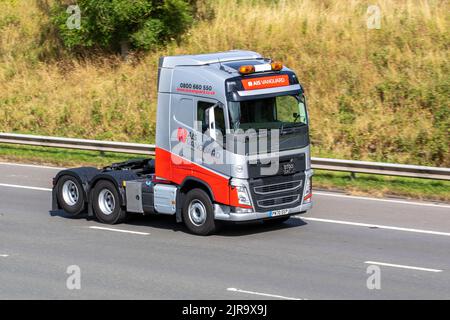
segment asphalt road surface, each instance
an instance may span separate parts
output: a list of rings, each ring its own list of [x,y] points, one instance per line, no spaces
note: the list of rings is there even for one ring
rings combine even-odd
[[[107,226],[93,220],[67,218],[63,213],[51,214],[51,179],[59,169],[46,167],[0,163],[0,299],[450,299],[450,205],[395,199],[372,199],[318,191],[313,194],[314,208],[306,214],[289,220],[281,226],[270,227],[259,224],[226,226],[219,234],[207,237],[191,235],[170,216],[135,217],[121,225]],[[74,273],[67,273],[68,267],[74,265],[79,268],[81,289],[68,290],[67,279]]]

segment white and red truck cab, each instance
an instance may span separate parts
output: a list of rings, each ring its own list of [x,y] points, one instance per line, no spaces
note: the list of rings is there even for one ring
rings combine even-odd
[[[216,229],[219,221],[232,221],[237,222],[259,220],[278,223],[288,219],[291,215],[303,213],[312,207],[310,146],[308,117],[304,92],[295,73],[281,64],[250,51],[229,51],[220,53],[162,57],[159,62],[155,157],[151,159],[134,160],[113,164],[102,169],[85,167],[62,170],[53,180],[53,210],[63,210],[72,215],[78,215],[86,212],[102,222],[112,224],[123,222],[128,213],[175,215],[177,222],[184,222],[191,232],[202,235],[212,234]]]

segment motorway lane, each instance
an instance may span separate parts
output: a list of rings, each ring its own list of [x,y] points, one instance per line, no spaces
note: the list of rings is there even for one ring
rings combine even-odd
[[[16,164],[0,162],[0,184],[11,184],[29,186],[36,187],[40,187],[51,188],[52,183],[52,179],[58,171],[62,170],[62,168],[28,165]]]
[[[46,299],[78,298],[173,299],[251,299],[268,297],[226,290],[233,288],[290,297],[313,299],[351,299],[450,298],[450,237],[392,230],[377,229],[297,219],[291,219],[281,227],[271,228],[259,225],[239,226],[228,226],[220,234],[204,238],[188,234],[182,225],[175,224],[172,218],[163,216],[136,217],[124,224],[112,228],[143,232],[151,235],[139,235],[90,229],[89,226],[105,226],[96,222],[49,214],[51,192],[7,187],[1,184],[13,184],[49,188],[52,176],[58,171],[53,169],[0,164],[0,298],[5,299],[19,298]],[[449,207],[433,207],[320,195],[315,197],[315,208],[304,217],[308,217],[371,223],[449,232]],[[439,269],[438,273],[381,266],[381,290],[367,290],[366,285],[367,260]],[[82,272],[82,290],[71,290],[66,289],[66,267],[73,264],[79,265]]]
[[[347,197],[327,192],[319,192],[321,195],[315,194],[314,212],[323,219],[335,219],[373,224],[386,224],[411,228],[437,230],[446,232],[450,232],[450,205],[439,203],[430,203],[418,201],[403,201],[398,199],[387,201],[371,200],[367,200],[362,197]]]
[[[335,219],[373,224],[386,224],[408,228],[413,228],[435,230],[446,232],[450,232],[450,205],[448,204],[434,202],[406,201],[398,199],[387,200],[383,199],[378,199],[368,200],[363,197],[349,197],[340,194],[327,192],[314,192],[314,217],[318,217],[326,219]],[[61,168],[5,163],[0,162],[0,188],[2,184],[9,184],[42,188],[51,188],[52,179]]]

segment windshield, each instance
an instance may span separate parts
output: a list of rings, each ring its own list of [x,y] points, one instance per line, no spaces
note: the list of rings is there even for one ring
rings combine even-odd
[[[287,95],[260,99],[237,102],[229,102],[229,113],[230,127],[233,131],[236,139],[253,136],[252,131],[257,132],[261,129],[277,129],[279,133],[278,137],[278,146],[279,150],[286,150],[302,148],[309,144],[308,127],[308,120],[305,100],[304,96],[295,95],[293,96]],[[259,151],[259,142],[257,148],[252,150],[249,141],[245,140],[245,153],[250,154],[264,152],[264,150]],[[268,135],[267,147],[277,145],[277,143],[271,143],[272,134]]]
[[[240,129],[244,130],[253,129],[279,129],[283,131],[285,128],[289,128],[306,125],[308,121],[304,97],[302,96],[280,96],[268,98],[237,102],[229,102],[230,127],[235,130]]]

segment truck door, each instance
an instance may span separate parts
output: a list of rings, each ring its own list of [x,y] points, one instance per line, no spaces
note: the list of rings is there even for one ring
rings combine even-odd
[[[192,171],[191,161],[192,161],[191,153],[188,146],[192,143],[192,137],[194,118],[194,102],[192,97],[175,94],[172,96],[170,124],[170,144],[172,157],[171,166],[171,170],[172,180],[178,182],[178,183],[182,181],[176,181],[191,175]]]
[[[229,177],[225,155],[225,138],[228,126],[226,119],[224,106],[219,102],[212,99],[198,98],[196,101],[195,123],[196,131],[196,149],[194,153],[194,161],[196,165],[194,165],[192,175],[208,184],[214,195],[215,201],[226,204],[229,202],[228,185]]]
[[[224,162],[221,158],[223,154],[223,149],[226,132],[226,124],[225,120],[224,109],[222,105],[216,101],[207,101],[199,99],[197,100],[196,117],[196,130],[198,137],[197,139],[199,146],[195,153],[195,162],[217,170],[214,164],[220,164]]]

